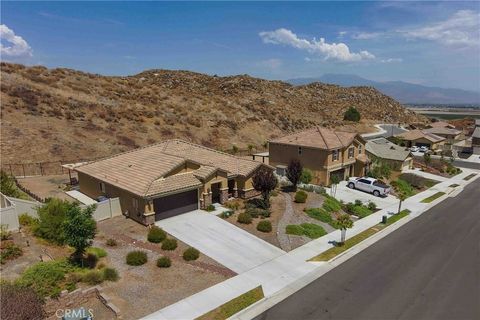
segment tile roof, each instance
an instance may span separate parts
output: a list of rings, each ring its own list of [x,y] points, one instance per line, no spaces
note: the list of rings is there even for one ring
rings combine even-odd
[[[454,129],[455,127],[455,126],[446,122],[442,121],[436,121],[438,122],[433,122],[428,125],[432,128],[445,128],[445,127]]]
[[[272,140],[270,142],[276,143],[287,144],[299,146],[309,147],[328,150],[337,149],[350,145],[358,134],[349,132],[337,131],[321,127],[316,127],[304,131],[298,132]]]
[[[456,129],[454,129],[447,127],[436,127],[432,128],[423,130],[424,132],[431,133],[438,135],[444,134],[445,135],[457,135],[461,133],[461,131]]]
[[[384,159],[403,161],[410,155],[410,151],[406,150],[406,148],[395,144],[391,142],[384,138],[379,138],[377,139],[372,139],[367,142],[365,147],[367,151],[377,157]]]
[[[239,175],[248,176],[256,169],[263,164],[256,161],[244,159],[225,153],[180,140],[170,140],[130,151],[78,166],[75,170],[138,195],[145,197],[201,185],[201,180],[206,178],[217,170],[223,170],[231,177]],[[182,173],[168,176],[169,173],[185,164],[187,161],[200,165],[198,169],[187,174]]]
[[[416,140],[422,138],[424,138],[434,143],[439,142],[445,140],[445,138],[436,135],[432,133],[425,132],[421,130],[417,129],[414,130],[408,131],[407,131],[397,135],[395,136],[405,140],[410,140],[408,141]]]

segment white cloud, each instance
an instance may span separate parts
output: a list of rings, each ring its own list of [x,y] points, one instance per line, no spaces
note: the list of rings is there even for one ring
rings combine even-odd
[[[445,45],[460,46],[472,46],[480,44],[480,14],[471,10],[462,10],[458,11],[446,20],[435,23],[423,27],[411,28],[398,31],[410,39],[421,39],[435,41]]]
[[[338,34],[338,38],[342,38],[349,32],[345,31],[339,31]]]
[[[296,34],[289,30],[284,28],[281,28],[274,31],[268,31],[260,32],[259,35],[262,39],[264,43],[270,44],[285,45],[301,50],[304,50],[313,54],[318,54],[324,56],[325,60],[329,59],[347,62],[358,61],[370,59],[375,59],[374,55],[367,51],[361,51],[357,53],[351,52],[348,46],[343,43],[327,43],[324,38],[310,40],[299,38]]]
[[[9,28],[4,24],[0,24],[0,40],[8,42],[7,46],[0,42],[0,50],[1,54],[10,57],[17,57],[32,56],[32,49],[25,40],[21,37],[15,34],[14,31]]]
[[[403,59],[401,58],[387,58],[389,59],[385,59],[379,60],[383,63],[398,63],[403,62]]]
[[[271,58],[273,59],[269,59],[261,61],[260,61],[259,65],[267,68],[272,70],[276,70],[280,68],[283,64],[283,62],[281,59]]]
[[[385,34],[378,32],[360,32],[353,35],[352,36],[353,39],[362,40],[369,40],[378,38],[383,36]]]

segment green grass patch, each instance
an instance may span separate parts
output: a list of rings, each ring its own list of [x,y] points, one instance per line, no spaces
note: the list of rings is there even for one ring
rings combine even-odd
[[[314,239],[318,238],[327,234],[327,233],[324,229],[324,228],[316,224],[308,223],[302,223],[304,224],[296,225],[287,225],[286,229],[286,233],[288,234],[301,236],[303,235],[312,239]]]
[[[309,261],[328,261],[347,250],[351,248],[362,241],[368,238],[387,226],[390,225],[404,217],[408,215],[411,212],[408,210],[402,210],[399,214],[388,217],[386,225],[378,224],[364,231],[345,241],[345,244],[342,246],[337,246],[333,247],[310,259]]]
[[[474,173],[473,173],[469,175],[464,178],[463,180],[467,181],[471,179],[477,175]]]
[[[449,186],[449,187],[454,188],[455,188],[459,186],[458,184],[452,184],[450,185]]]
[[[446,193],[444,192],[438,192],[433,195],[422,200],[421,202],[424,203],[429,203],[444,195]]]
[[[226,319],[230,317],[251,305],[265,297],[261,286],[259,286],[235,298],[213,310],[195,319],[198,320],[221,320]]]
[[[396,181],[392,181],[392,185],[396,191],[397,193],[401,193],[405,195],[407,196],[405,197],[410,197],[414,195],[415,195],[416,192],[413,186],[408,182],[402,179],[397,179]]]
[[[87,254],[92,254],[96,256],[98,257],[96,258],[102,258],[107,256],[107,252],[103,249],[98,247],[89,247],[86,251]]]
[[[330,213],[321,208],[310,208],[304,210],[307,215],[312,218],[316,219],[325,223],[329,223],[333,220]]]

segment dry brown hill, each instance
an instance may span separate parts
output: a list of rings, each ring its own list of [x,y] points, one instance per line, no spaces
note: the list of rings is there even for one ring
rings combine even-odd
[[[336,126],[342,124],[343,114],[348,107],[354,106],[361,112],[364,130],[373,121],[410,123],[425,120],[401,106],[398,102],[370,87],[343,88],[338,86],[318,83],[296,87],[280,81],[270,81],[243,75],[227,77],[219,77],[185,71],[151,70],[133,76],[121,77],[109,77],[66,69],[48,69],[44,67],[27,67],[15,64],[1,63],[1,150],[3,163],[17,162],[48,161],[64,159],[90,159],[175,137],[218,148],[228,149],[235,145],[243,149],[250,143],[260,148],[268,138],[316,125]]]

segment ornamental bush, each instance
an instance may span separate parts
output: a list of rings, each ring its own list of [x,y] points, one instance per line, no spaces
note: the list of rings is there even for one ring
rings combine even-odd
[[[295,197],[295,202],[300,203],[305,203],[308,196],[309,195],[305,192],[306,191],[300,190],[296,192]]]
[[[252,221],[252,216],[247,212],[243,212],[239,214],[237,218],[237,222],[244,224],[250,224]]]
[[[161,245],[162,250],[166,250],[171,251],[176,249],[177,247],[177,240],[169,238],[166,238],[162,243],[162,247]]]
[[[87,254],[92,254],[98,257],[99,258],[105,257],[107,256],[107,252],[103,249],[98,247],[89,247],[86,251]]]
[[[261,232],[267,233],[272,231],[272,225],[270,221],[268,220],[261,220],[263,221],[259,221],[259,223],[257,225],[257,230]]]
[[[120,278],[119,277],[117,270],[113,268],[108,268],[108,267],[103,269],[103,279],[107,281],[116,281]]]
[[[106,240],[106,245],[112,247],[117,246],[117,241],[115,240],[116,239],[110,238]]]
[[[197,260],[199,258],[200,252],[196,249],[192,247],[186,249],[183,254],[183,259],[187,261]]]
[[[167,235],[165,231],[157,226],[152,226],[149,231],[148,233],[147,240],[150,242],[155,243],[159,243],[166,239]]]
[[[162,268],[169,268],[171,265],[171,261],[169,257],[163,256],[159,258],[158,258],[156,263],[157,267]]]
[[[137,251],[132,251],[127,254],[126,258],[126,262],[128,265],[135,266],[139,266],[145,264],[148,260],[146,252],[135,250]]]
[[[352,106],[344,113],[344,120],[356,122],[359,122],[361,117],[360,113],[356,108]]]
[[[104,279],[103,277],[103,273],[101,271],[97,270],[91,270],[87,272],[82,276],[82,282],[84,282],[91,285],[94,285],[102,283]]]

